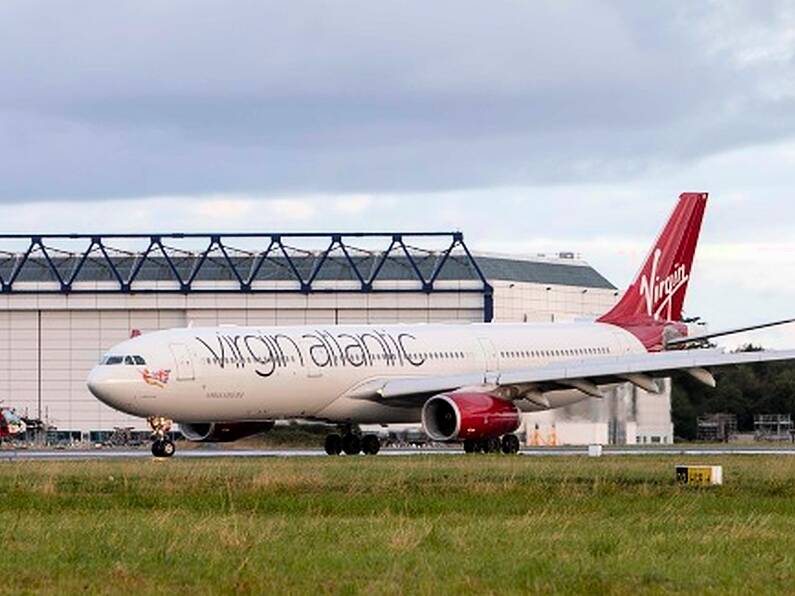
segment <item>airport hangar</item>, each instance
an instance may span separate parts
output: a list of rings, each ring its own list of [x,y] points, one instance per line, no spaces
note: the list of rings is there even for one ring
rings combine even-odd
[[[99,403],[85,388],[86,375],[106,350],[134,334],[182,326],[461,322],[529,322],[592,319],[607,311],[617,300],[620,292],[597,271],[571,253],[526,258],[471,253],[461,233],[356,234],[239,234],[29,235],[0,235],[0,403],[26,416],[41,419],[72,440],[100,440],[116,427],[149,428],[143,420],[123,415]],[[663,395],[650,395],[630,385],[620,386],[603,400],[591,399],[563,410],[526,415],[522,431],[530,445],[672,443],[669,382]]]

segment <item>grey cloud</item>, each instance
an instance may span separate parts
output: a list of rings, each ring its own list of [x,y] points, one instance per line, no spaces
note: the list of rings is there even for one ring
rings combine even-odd
[[[88,0],[60,3],[4,1],[0,11],[0,199],[116,197],[168,193],[339,191],[415,191],[505,185],[621,180],[730,149],[787,138],[795,131],[793,96],[769,91],[787,70],[780,57],[743,62],[750,49],[790,27],[792,16],[783,2],[683,3],[456,1],[382,3],[354,0],[331,3],[182,0],[108,3]]]

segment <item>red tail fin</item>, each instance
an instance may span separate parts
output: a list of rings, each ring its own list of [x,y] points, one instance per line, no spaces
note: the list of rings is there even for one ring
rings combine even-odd
[[[680,195],[679,202],[635,280],[615,307],[601,318],[600,322],[624,326],[653,321],[681,321],[682,310],[690,277],[694,255],[698,240],[708,197],[707,193],[685,193]]]

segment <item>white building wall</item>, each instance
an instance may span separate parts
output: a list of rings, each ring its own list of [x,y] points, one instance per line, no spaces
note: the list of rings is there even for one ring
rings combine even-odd
[[[4,312],[0,311],[0,403],[17,408],[22,413],[27,411],[36,413],[38,404],[38,353],[38,312]]]
[[[595,318],[609,310],[617,302],[618,292],[612,289],[600,289],[513,282],[495,281],[493,285],[495,290],[495,320],[502,322],[556,322],[569,321],[579,318]]]
[[[672,444],[674,440],[674,427],[671,418],[671,379],[665,379],[665,391],[659,396],[648,395],[641,391],[637,400],[636,417],[637,426],[636,433],[636,444]]]

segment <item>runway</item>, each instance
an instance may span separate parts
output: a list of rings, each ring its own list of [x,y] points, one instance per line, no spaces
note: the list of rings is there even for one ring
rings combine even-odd
[[[795,456],[795,446],[787,444],[786,446],[772,446],[768,445],[752,446],[713,445],[705,446],[626,446],[604,447],[603,457],[683,456],[727,456],[736,455]],[[42,450],[17,449],[0,451],[0,461],[8,462],[19,461],[73,461],[129,459],[154,459],[148,449]],[[255,459],[280,458],[305,458],[328,457],[322,449],[226,449],[200,448],[178,449],[175,459],[212,459],[235,458]],[[380,457],[440,456],[463,455],[459,448],[389,448],[381,451]],[[588,447],[544,447],[544,448],[524,448],[519,454],[528,457],[588,457]]]

